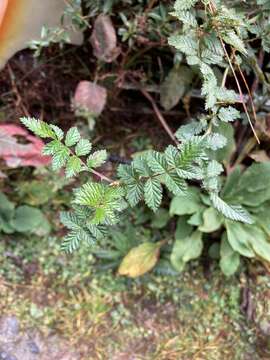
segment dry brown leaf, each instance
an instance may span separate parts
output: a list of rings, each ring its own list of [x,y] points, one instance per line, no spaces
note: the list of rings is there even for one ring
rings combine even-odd
[[[96,116],[100,115],[104,108],[106,104],[107,98],[107,90],[103,87],[92,82],[86,81],[81,81],[78,85],[75,92],[74,101],[74,105],[75,109],[85,109],[90,113]]]
[[[117,46],[117,41],[116,32],[109,16],[101,14],[97,18],[94,24],[94,28],[90,39],[93,49],[94,54],[98,59],[109,63],[113,61],[119,54],[120,50]]]
[[[257,162],[261,163],[264,162],[269,162],[270,160],[270,159],[265,150],[260,150],[252,152],[252,153],[248,156]]]

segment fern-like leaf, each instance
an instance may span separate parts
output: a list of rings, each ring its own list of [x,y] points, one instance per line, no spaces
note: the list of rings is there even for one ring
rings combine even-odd
[[[245,223],[250,224],[254,223],[250,216],[248,212],[242,207],[241,206],[229,205],[224,201],[216,194],[212,193],[210,196],[210,198],[214,207],[226,217],[229,219],[242,222]]]
[[[155,178],[149,178],[146,182],[144,188],[144,193],[145,201],[149,208],[153,210],[155,213],[159,207],[161,203],[162,199],[162,188],[160,182]]]

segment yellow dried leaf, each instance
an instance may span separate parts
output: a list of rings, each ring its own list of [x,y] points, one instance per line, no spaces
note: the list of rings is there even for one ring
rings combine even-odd
[[[146,242],[130,250],[128,254],[124,258],[118,270],[119,274],[134,278],[142,275],[151,270],[156,264],[159,257],[160,249],[162,242],[156,243]]]
[[[0,70],[8,60],[18,51],[26,48],[31,40],[36,40],[40,39],[41,30],[43,26],[52,27],[56,27],[61,25],[61,17],[65,9],[66,4],[65,0],[0,0]],[[82,41],[82,34],[78,32],[72,31],[70,35],[71,42],[75,44],[80,44]]]

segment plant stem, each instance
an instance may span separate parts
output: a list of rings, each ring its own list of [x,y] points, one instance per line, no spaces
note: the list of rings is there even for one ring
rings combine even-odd
[[[161,124],[167,133],[176,145],[179,145],[179,143],[176,139],[172,131],[168,125],[166,121],[158,108],[152,96],[145,90],[141,88],[142,89],[140,89],[143,95],[148,99],[151,104],[156,115]]]

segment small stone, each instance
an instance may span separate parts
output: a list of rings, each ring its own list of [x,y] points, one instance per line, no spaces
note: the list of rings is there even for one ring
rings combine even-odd
[[[37,344],[33,341],[29,341],[28,344],[27,343],[29,349],[31,353],[35,354],[39,354],[40,352],[40,350]]]
[[[265,336],[270,336],[270,321],[264,320],[262,320],[259,325],[260,329]]]
[[[18,319],[14,316],[8,316],[0,319],[0,339],[3,338],[5,342],[7,342],[13,340],[18,336],[20,329],[20,327]]]
[[[18,360],[15,356],[11,355],[10,355],[6,352],[5,351],[1,351],[0,354],[0,360]]]

